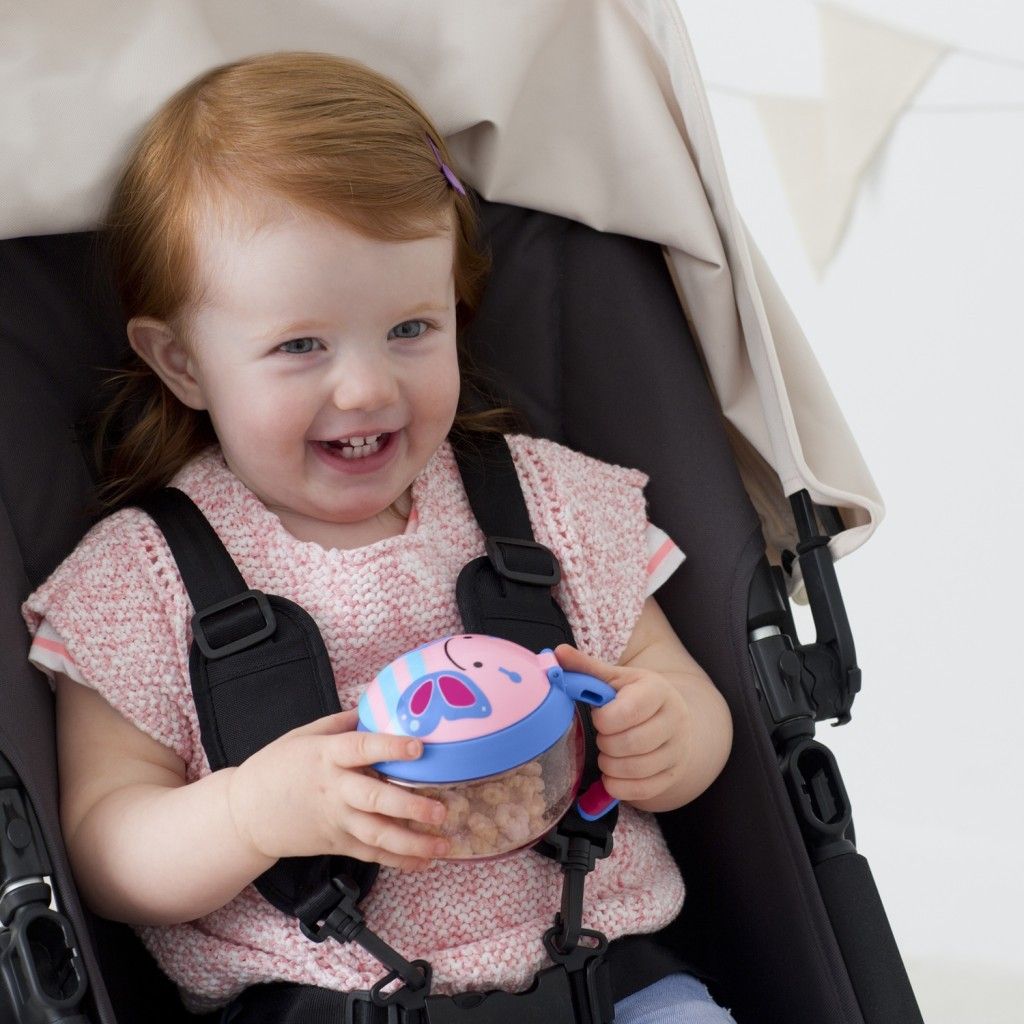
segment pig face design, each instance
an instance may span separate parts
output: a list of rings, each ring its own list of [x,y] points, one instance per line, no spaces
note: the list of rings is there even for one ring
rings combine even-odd
[[[549,694],[550,686],[543,659],[517,644],[490,636],[463,634],[435,640],[395,660],[376,677],[361,701],[361,714],[369,712],[376,730],[426,738],[433,742],[450,742],[486,736],[512,725],[535,710]]]

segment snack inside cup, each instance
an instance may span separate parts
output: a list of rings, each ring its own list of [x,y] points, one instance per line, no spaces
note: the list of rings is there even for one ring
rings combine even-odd
[[[497,857],[534,844],[559,821],[572,804],[582,771],[584,754],[583,736],[578,717],[574,715],[571,726],[563,736],[545,752],[525,763],[500,774],[443,785],[435,785],[392,779],[388,781],[415,789],[418,794],[441,801],[449,813],[440,826],[410,821],[409,827],[418,832],[445,837],[452,841],[448,859],[476,859]]]
[[[578,706],[600,707],[615,697],[615,690],[589,675],[563,671],[550,648],[536,653],[510,641],[478,634],[445,636],[409,652],[382,669],[359,698],[359,730],[417,737],[423,740],[423,755],[419,759],[378,762],[373,767],[383,779],[443,802],[448,818],[439,827],[410,821],[414,830],[451,839],[448,860],[497,857],[534,844],[555,826],[578,798],[581,815],[595,819],[615,804],[596,781],[578,796],[587,751]]]

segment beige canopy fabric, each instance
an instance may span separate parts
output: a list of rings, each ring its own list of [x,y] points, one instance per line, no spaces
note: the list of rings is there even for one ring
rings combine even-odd
[[[621,233],[660,243],[699,346],[749,493],[761,517],[771,561],[797,542],[787,495],[805,487],[815,502],[839,506],[846,529],[829,543],[836,560],[862,545],[882,519],[885,507],[814,355],[733,203],[698,67],[675,0],[266,0],[258,5],[240,0],[39,0],[5,9],[0,45],[3,145],[0,149],[0,238],[94,228],[130,138],[168,95],[203,70],[253,53],[293,49],[327,51],[358,59],[394,78],[410,91],[447,137],[459,174],[485,198],[570,217],[599,230]],[[793,597],[806,601],[794,566]]]

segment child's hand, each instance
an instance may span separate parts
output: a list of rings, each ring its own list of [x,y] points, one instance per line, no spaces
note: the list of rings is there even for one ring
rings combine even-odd
[[[690,711],[683,695],[665,676],[652,670],[612,665],[586,654],[567,644],[560,644],[553,653],[564,670],[590,674],[618,691],[615,699],[603,707],[593,709],[592,720],[598,734],[599,764],[605,789],[611,797],[632,802],[645,802],[656,798],[678,783],[686,768],[689,749]]]
[[[345,855],[406,870],[422,870],[448,851],[448,841],[411,830],[406,819],[436,826],[445,819],[444,804],[372,776],[364,770],[377,761],[413,760],[422,755],[422,741],[404,737],[355,731],[358,719],[355,708],[317,720],[287,733],[252,755],[236,769],[229,788],[229,801],[234,824],[241,838],[264,856],[273,858],[325,854]]]

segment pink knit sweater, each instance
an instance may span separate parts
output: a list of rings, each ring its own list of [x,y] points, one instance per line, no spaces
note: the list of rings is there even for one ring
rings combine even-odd
[[[206,450],[171,481],[190,496],[208,517],[251,587],[289,598],[310,612],[322,631],[343,707],[351,707],[381,666],[430,639],[462,630],[455,598],[455,580],[463,564],[483,553],[483,536],[472,515],[450,445],[444,442],[412,485],[417,528],[358,549],[329,549],[296,538],[227,467],[216,446]],[[142,511],[130,507],[101,520],[22,608],[33,635],[43,618],[59,635],[80,675],[130,722],[176,752],[187,765],[189,782],[209,774],[189,684],[188,657],[192,608],[164,537]],[[426,958],[433,964],[436,993],[489,988],[522,989],[547,961],[541,939],[560,903],[561,881],[557,865],[529,850],[496,862],[439,862],[428,872],[404,873],[385,867],[363,907],[370,926],[408,958]],[[648,588],[644,472],[603,463],[547,440],[508,436],[536,537],[556,552],[564,577],[554,594],[568,617],[581,650],[617,663],[636,623]],[[344,990],[369,988],[385,971],[358,944],[312,943],[250,885],[221,909],[191,923],[138,929],[142,939],[194,1011],[221,1005],[247,985],[280,979]],[[614,936],[658,930],[679,914],[684,893],[682,880],[653,816],[623,804],[612,853],[587,879],[584,925]]]

